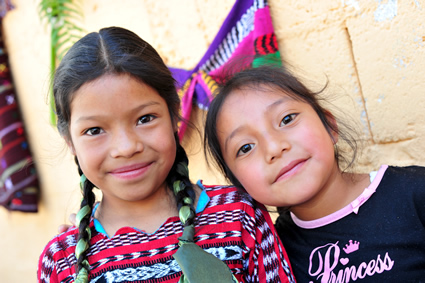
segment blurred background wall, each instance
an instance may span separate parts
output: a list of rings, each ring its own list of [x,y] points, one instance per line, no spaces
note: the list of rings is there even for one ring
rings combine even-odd
[[[268,0],[282,58],[310,83],[319,87],[329,81],[328,92],[337,93],[342,99],[335,100],[335,105],[342,108],[344,113],[359,124],[364,146],[357,170],[366,172],[378,168],[380,164],[403,165],[416,164],[425,165],[425,0],[398,1],[391,0],[360,1],[356,0]],[[80,197],[77,172],[71,155],[54,127],[50,125],[47,98],[49,87],[49,30],[45,23],[41,22],[37,10],[38,0],[14,0],[15,8],[7,13],[3,20],[3,35],[8,52],[16,90],[40,182],[41,196],[37,213],[11,212],[0,206],[0,266],[1,282],[35,282],[38,257],[46,243],[56,234],[58,225],[66,223],[69,214],[78,210]],[[132,30],[149,42],[157,49],[169,66],[190,69],[201,59],[233,5],[233,0],[85,0],[81,2],[84,16],[83,27],[88,33],[106,26],[121,26]],[[201,177],[208,184],[225,182],[219,175],[204,164],[200,139],[196,134],[191,134],[184,142],[189,149],[191,177],[194,181]],[[192,120],[201,128],[204,112],[198,110]]]

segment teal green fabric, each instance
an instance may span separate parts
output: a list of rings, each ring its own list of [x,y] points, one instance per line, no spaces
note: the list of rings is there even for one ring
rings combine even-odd
[[[183,235],[179,239],[179,248],[173,256],[181,268],[183,273],[179,281],[181,283],[218,283],[216,282],[225,283],[236,283],[238,282],[231,272],[228,266],[222,261],[213,255],[206,252],[193,242],[194,232],[194,227],[191,225],[184,227]]]
[[[255,68],[264,65],[272,65],[281,66],[282,64],[282,60],[280,56],[280,52],[278,50],[276,53],[272,53],[259,57],[255,58],[252,63],[252,66]]]

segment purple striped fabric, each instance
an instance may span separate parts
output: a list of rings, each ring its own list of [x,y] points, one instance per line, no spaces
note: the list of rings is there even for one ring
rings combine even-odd
[[[276,62],[280,65],[280,55],[277,43],[267,0],[237,0],[225,20],[217,35],[200,61],[193,69],[187,70],[169,67],[178,83],[178,89],[182,104],[182,116],[185,120],[189,120],[192,108],[192,104],[196,104],[199,108],[206,110],[214,96],[214,92],[219,84],[230,74],[241,70],[245,68],[254,67],[268,62]],[[186,123],[181,123],[179,131],[180,139],[184,135],[186,127]]]
[[[4,45],[2,34],[2,21],[0,18],[0,204],[9,210],[14,210],[26,212],[36,212],[38,208],[38,203],[39,187],[38,178],[27,139],[24,126],[19,107],[9,67],[8,57]]]

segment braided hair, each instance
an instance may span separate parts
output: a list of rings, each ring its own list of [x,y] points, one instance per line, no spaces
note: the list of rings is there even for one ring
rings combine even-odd
[[[172,188],[176,199],[180,219],[183,225],[183,233],[179,240],[179,250],[173,256],[181,268],[183,273],[182,277],[180,278],[179,282],[212,282],[237,283],[238,281],[229,268],[225,263],[213,255],[205,251],[194,243],[194,237],[195,231],[194,227],[195,211],[194,207],[195,193],[192,184],[189,179],[188,164],[188,159],[184,148],[180,145],[177,133],[175,133],[176,147],[176,157],[173,165],[166,180],[168,188]],[[207,272],[200,276],[193,270],[202,270]],[[184,256],[189,252],[191,253],[191,257]]]
[[[175,161],[168,175],[166,180],[168,188],[171,188],[173,191],[175,196],[181,222],[182,222],[184,227],[194,224],[195,212],[194,203],[195,197],[195,193],[191,182],[189,178],[188,163],[188,159],[184,148],[180,145],[179,140],[177,133],[175,133],[176,147],[176,156]]]
[[[69,130],[71,115],[71,104],[76,92],[85,84],[93,81],[104,75],[111,74],[126,74],[155,89],[166,102],[173,123],[177,122],[179,118],[180,101],[176,88],[176,83],[170,71],[156,50],[148,43],[134,33],[126,29],[117,27],[109,27],[88,34],[75,43],[69,50],[60,63],[55,73],[53,81],[53,90],[57,120],[57,127],[60,134],[68,143],[73,144]],[[166,179],[168,187],[173,190],[182,221],[185,226],[192,224],[195,216],[194,204],[195,194],[188,176],[188,157],[180,144],[176,132],[176,159]],[[77,214],[77,221],[79,232],[76,253],[77,262],[76,269],[78,273],[77,282],[88,282],[90,268],[87,257],[91,235],[89,225],[95,197],[92,191],[95,185],[85,178],[76,158],[79,173],[81,177],[81,188],[83,196],[80,210]]]
[[[76,249],[75,251],[77,262],[76,266],[77,276],[76,283],[88,282],[88,276],[90,268],[89,264],[86,258],[86,256],[89,246],[89,242],[91,238],[91,230],[89,226],[95,200],[95,196],[93,192],[94,185],[86,178],[81,169],[79,165],[77,157],[75,157],[75,161],[78,167],[78,171],[80,175],[80,182],[81,190],[83,197],[81,202],[80,209],[76,217],[76,224],[79,230]]]

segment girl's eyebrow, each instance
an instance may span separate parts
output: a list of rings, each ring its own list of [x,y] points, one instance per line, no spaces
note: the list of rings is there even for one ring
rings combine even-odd
[[[144,108],[155,105],[159,105],[160,103],[155,101],[151,101],[144,104],[138,106],[130,110],[129,113],[135,113],[143,110]],[[96,120],[98,118],[102,116],[103,115],[93,115],[89,116],[83,116],[78,118],[75,122],[75,123],[92,120]]]
[[[265,113],[267,113],[277,106],[282,104],[287,101],[292,99],[291,98],[286,96],[279,99],[269,105],[265,107]],[[227,146],[229,142],[238,132],[242,131],[245,127],[246,126],[240,126],[231,132],[229,136],[226,138],[224,147],[225,149],[226,152],[227,150]]]
[[[245,127],[246,126],[241,126],[239,127],[238,127],[234,130],[232,131],[230,135],[226,138],[224,148],[226,152],[227,150],[228,144],[231,139],[236,135],[237,135],[238,132],[242,131]]]
[[[283,98],[277,100],[266,107],[266,112],[270,111],[271,110],[277,106],[280,105],[289,100],[293,100],[290,97],[286,96],[285,97],[281,97]]]

